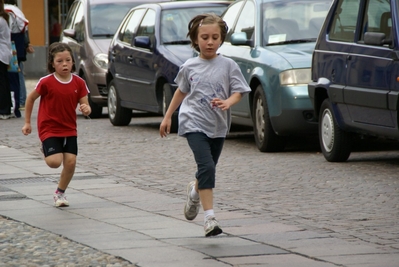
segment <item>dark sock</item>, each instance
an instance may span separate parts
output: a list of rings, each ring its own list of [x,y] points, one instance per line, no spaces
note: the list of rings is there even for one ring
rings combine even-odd
[[[58,192],[61,193],[65,193],[65,190],[63,190],[59,188],[57,188],[56,193]]]

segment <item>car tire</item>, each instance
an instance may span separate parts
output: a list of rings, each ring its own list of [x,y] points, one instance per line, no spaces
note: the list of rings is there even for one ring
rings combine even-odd
[[[284,150],[286,143],[286,137],[278,136],[275,132],[273,128],[270,120],[267,102],[265,94],[261,85],[259,85],[256,89],[254,96],[253,103],[253,121],[254,135],[257,148],[262,152],[280,152]]]
[[[321,149],[324,156],[327,161],[332,162],[342,162],[346,161],[349,157],[351,152],[351,135],[340,128],[336,122],[336,118],[334,117],[333,108],[331,103],[328,98],[323,101],[320,111],[319,124],[319,140]]]
[[[131,120],[132,114],[132,110],[127,108],[122,107],[120,103],[120,99],[118,95],[114,81],[111,81],[108,86],[108,101],[107,99],[108,107],[108,116],[111,123],[115,126],[125,126],[129,125]]]
[[[171,86],[167,83],[166,82],[163,86],[163,93],[162,108],[163,116],[165,116],[167,109],[168,109],[172,99],[173,95],[171,88]],[[178,131],[178,112],[175,111],[171,119],[171,127],[170,132],[173,133],[177,133]]]
[[[88,97],[88,101],[91,108],[91,112],[89,116],[91,118],[99,118],[103,115],[102,114],[103,107],[98,105],[91,100],[91,97],[89,92]],[[86,81],[85,77],[82,73],[81,78]]]

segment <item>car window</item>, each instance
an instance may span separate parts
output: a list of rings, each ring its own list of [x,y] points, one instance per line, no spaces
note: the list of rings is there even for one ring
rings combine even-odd
[[[136,30],[137,26],[138,26],[145,11],[145,9],[138,9],[131,13],[122,27],[119,33],[119,39],[124,42],[131,44],[133,39],[133,35]]]
[[[83,42],[85,38],[85,30],[84,32],[85,27],[84,18],[83,13],[84,15],[83,9],[83,5],[79,5],[77,10],[73,24],[73,28],[75,31],[75,37],[78,42]]]
[[[263,13],[263,39],[265,45],[271,45],[285,43],[310,42],[315,42],[319,34],[320,29],[323,24],[331,4],[331,0],[316,0],[312,1],[306,0],[299,0],[297,1],[286,1],[265,3],[262,7]]]
[[[233,32],[234,23],[242,6],[244,2],[245,1],[241,1],[236,3],[231,4],[224,14],[223,15],[223,19],[226,23],[229,28],[229,30],[225,40],[226,42],[230,42],[230,37]]]
[[[106,4],[94,4],[90,6],[90,30],[91,36],[96,37],[100,37],[111,38],[115,33],[122,20],[128,11],[134,6],[130,3],[108,3]]]
[[[137,31],[137,36],[146,36],[150,37],[150,39],[154,36],[155,26],[155,20],[156,14],[154,10],[150,9],[148,9]]]
[[[80,2],[75,2],[71,7],[65,22],[64,29],[71,29],[73,24],[73,20],[74,18],[78,7],[82,5],[81,4]]]
[[[358,15],[358,11],[360,4],[360,0],[340,0],[337,6],[337,10],[335,12],[330,29],[329,35],[329,39],[332,40],[346,42],[353,42],[355,33],[356,26]]]
[[[247,1],[237,21],[234,31],[234,33],[241,32],[245,32],[248,40],[252,39],[255,25],[255,7],[253,2],[251,1]]]
[[[385,1],[375,0],[371,0],[367,2],[366,9],[366,14],[363,19],[361,36],[360,40],[364,42],[364,32],[377,32],[384,33],[387,39],[391,39],[391,35],[392,23],[391,19],[390,6],[389,2]]]
[[[163,10],[161,14],[161,41],[165,44],[187,44],[191,43],[187,36],[188,30],[187,26],[192,18],[199,14],[210,13],[214,13],[220,15],[224,12],[228,5],[213,5],[211,6],[203,6],[186,8],[170,9]]]

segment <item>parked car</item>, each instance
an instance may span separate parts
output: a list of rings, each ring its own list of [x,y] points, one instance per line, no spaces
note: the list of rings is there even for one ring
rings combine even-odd
[[[334,0],[333,4],[318,38],[312,60],[312,80],[308,86],[309,94],[314,108],[315,114],[319,121],[319,137],[321,149],[326,160],[332,162],[343,162],[349,158],[351,151],[351,145],[356,136],[369,136],[393,139],[399,139],[398,119],[399,85],[396,73],[399,73],[398,49],[399,23],[397,15],[398,1],[358,0]]]
[[[253,126],[256,145],[261,152],[270,152],[283,151],[289,136],[304,134],[317,134],[317,122],[313,114],[313,109],[307,91],[307,85],[310,81],[310,75],[311,57],[320,28],[331,4],[331,0],[239,0],[232,3],[222,16],[229,28],[226,41],[219,49],[220,53],[236,61],[251,88],[252,92],[244,97],[238,104],[232,107],[232,122],[241,125]]]
[[[75,0],[72,4],[67,15],[60,38],[60,42],[67,43],[71,48],[74,54],[76,71],[86,82],[90,91],[89,98],[89,102],[92,109],[91,118],[97,118],[101,116],[103,107],[107,105],[107,90],[105,76],[107,70],[108,60],[107,51],[111,40],[124,15],[133,7],[146,2],[156,2],[149,0]],[[166,1],[164,0],[155,0],[158,1]]]
[[[131,120],[133,110],[137,110],[161,114],[165,114],[177,86],[174,81],[180,67],[187,59],[196,55],[195,51],[190,45],[190,41],[187,35],[189,21],[198,14],[212,12],[220,15],[230,3],[226,1],[182,1],[174,2],[141,5],[134,8],[125,16],[112,41],[109,48],[109,69],[107,74],[108,96],[108,112],[111,123],[116,126],[128,125]],[[177,132],[177,111],[172,117],[172,131]]]

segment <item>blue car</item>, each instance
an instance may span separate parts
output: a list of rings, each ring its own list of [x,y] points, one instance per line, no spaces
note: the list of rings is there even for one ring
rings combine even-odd
[[[316,116],[319,120],[319,139],[322,152],[326,160],[332,162],[342,162],[347,160],[351,153],[353,141],[360,137],[385,138],[399,140],[399,85],[398,81],[399,63],[399,26],[398,13],[399,1],[357,0],[334,0],[333,4],[320,33],[313,56],[312,65],[312,81],[307,85]]]
[[[236,61],[251,88],[252,92],[244,97],[240,103],[232,107],[232,122],[241,125],[253,126],[256,145],[261,152],[274,152],[283,151],[289,136],[298,135],[317,134],[317,121],[314,116],[313,108],[308,94],[307,85],[310,81],[311,72],[310,68],[312,55],[319,32],[331,4],[331,0],[239,0],[230,5],[222,16],[229,28],[226,41],[219,49],[220,53]]]
[[[110,45],[108,53],[109,62],[108,67],[108,72],[106,77],[108,89],[108,112],[111,123],[116,126],[124,126],[130,123],[132,115],[132,110],[137,110],[160,114],[165,114],[177,86],[174,81],[180,66],[188,59],[196,55],[195,51],[190,45],[190,41],[187,35],[189,21],[198,14],[211,12],[221,15],[231,2],[225,1],[182,1],[180,2],[169,2],[154,4],[146,4],[135,7],[128,12],[118,29]],[[177,111],[172,118],[171,132],[176,132],[178,128]]]

